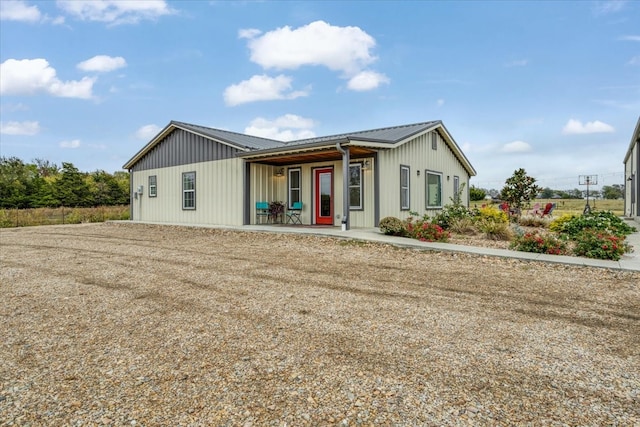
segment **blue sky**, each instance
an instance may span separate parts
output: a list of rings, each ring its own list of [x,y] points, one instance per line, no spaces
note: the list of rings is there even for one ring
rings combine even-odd
[[[515,169],[523,167],[544,186],[560,189],[578,188],[578,175],[598,174],[600,185],[623,184],[623,159],[640,112],[640,1],[515,2],[287,1],[23,1],[0,1],[0,154],[30,161],[40,157],[56,163],[71,162],[82,171],[116,171],[171,120],[175,120],[284,140],[326,135],[441,119],[479,173],[470,183],[480,187],[500,189]]]

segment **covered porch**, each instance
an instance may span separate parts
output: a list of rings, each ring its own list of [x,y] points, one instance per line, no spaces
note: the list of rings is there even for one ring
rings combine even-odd
[[[260,224],[309,226],[320,227],[339,227],[344,230],[354,227],[374,227],[379,221],[378,215],[379,209],[376,194],[378,171],[376,167],[377,150],[360,146],[351,146],[346,142],[329,144],[325,142],[316,146],[292,147],[287,150],[263,150],[259,153],[250,153],[239,155],[245,162],[245,205],[244,225]],[[267,213],[263,211],[265,204],[270,207]],[[296,208],[301,208],[296,214]]]

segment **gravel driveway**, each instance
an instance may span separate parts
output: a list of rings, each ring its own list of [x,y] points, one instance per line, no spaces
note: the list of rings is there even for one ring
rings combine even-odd
[[[0,425],[277,426],[368,425],[428,426],[433,425],[532,425],[631,426],[640,424],[640,274],[448,253],[424,252],[377,244],[310,236],[116,223],[0,230]]]

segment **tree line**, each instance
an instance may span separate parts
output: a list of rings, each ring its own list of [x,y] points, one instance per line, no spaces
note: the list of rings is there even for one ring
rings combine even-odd
[[[80,172],[71,162],[64,162],[59,166],[46,160],[36,159],[31,163],[26,163],[15,157],[0,157],[0,208],[16,208],[21,209],[43,207],[88,207],[122,205],[129,204],[130,197],[129,172],[120,171],[110,174],[101,169],[93,172]]]
[[[536,194],[537,198],[546,199],[558,198],[559,199],[582,199],[586,197],[586,190],[577,189],[569,190],[559,190],[546,187],[539,189],[538,193]],[[614,184],[610,186],[605,185],[599,190],[589,189],[589,197],[595,199],[619,199],[623,198],[625,189],[624,185]],[[489,189],[479,188],[472,185],[470,188],[470,197],[471,201],[480,201],[485,199],[487,195],[497,199],[505,199],[503,192],[495,189]]]

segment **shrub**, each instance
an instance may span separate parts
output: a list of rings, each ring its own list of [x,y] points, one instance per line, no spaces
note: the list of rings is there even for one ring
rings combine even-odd
[[[379,225],[380,230],[386,235],[398,236],[402,236],[406,233],[405,225],[403,221],[395,217],[386,217],[380,220]]]
[[[542,235],[536,231],[527,233],[521,236],[517,236],[511,244],[509,248],[519,251],[538,253],[559,255],[567,253],[567,247],[565,242],[550,234]]]
[[[550,220],[546,218],[542,218],[538,216],[532,215],[524,215],[518,218],[517,223],[522,226],[536,227],[540,227],[545,228],[549,226]]]
[[[458,218],[453,220],[450,224],[449,230],[455,233],[465,235],[474,235],[478,232],[473,219],[471,218]]]
[[[571,221],[571,220],[577,216],[570,214],[563,214],[563,215],[557,218],[553,219],[549,225],[549,229],[552,231],[557,232],[561,232],[567,222]]]
[[[464,218],[471,218],[471,213],[468,208],[460,204],[454,204],[452,205],[447,205],[443,207],[442,211],[435,216],[432,221],[434,223],[445,229],[449,229],[454,221]]]
[[[495,240],[502,240],[507,241],[512,239],[514,235],[513,231],[510,227],[508,222],[500,222],[490,219],[485,218],[476,222],[478,229],[483,232],[488,239]]]
[[[509,219],[507,213],[492,206],[485,207],[479,208],[476,218],[479,221],[485,221],[489,220],[498,223],[508,223]]]
[[[447,242],[451,235],[440,226],[427,221],[425,218],[419,220],[414,223],[411,217],[407,219],[406,226],[406,232],[408,236],[422,241],[433,242]]]
[[[576,243],[573,253],[578,256],[583,256],[589,258],[611,260],[619,260],[624,253],[630,251],[631,247],[624,240],[624,236],[615,235],[606,231],[600,231],[592,229],[584,229],[575,237]]]
[[[636,231],[634,227],[629,226],[620,218],[610,211],[594,211],[592,213],[580,216],[576,216],[566,221],[560,226],[558,231],[572,238],[576,238],[583,230],[590,229],[604,231],[617,236],[625,236]]]

